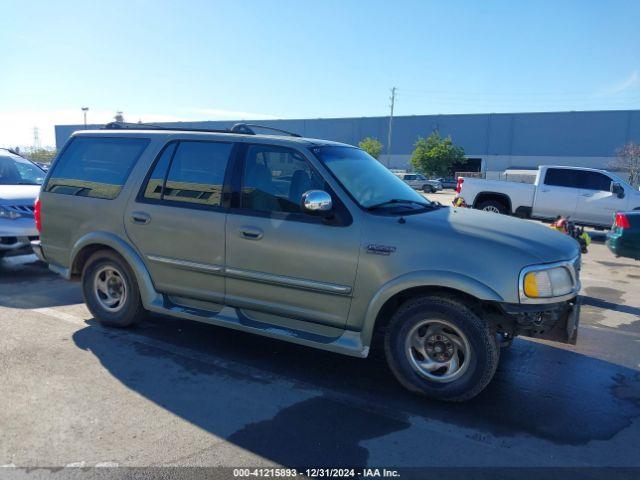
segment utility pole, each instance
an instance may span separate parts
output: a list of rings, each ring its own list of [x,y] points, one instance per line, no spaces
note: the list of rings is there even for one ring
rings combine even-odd
[[[390,112],[388,128],[388,134],[386,162],[388,169],[390,166],[390,155],[392,140],[392,127],[394,110],[396,93],[397,88],[393,87],[391,90],[390,105]]]
[[[87,127],[87,112],[89,109],[89,107],[82,107],[81,110],[83,111],[84,119],[84,128],[86,131]]]

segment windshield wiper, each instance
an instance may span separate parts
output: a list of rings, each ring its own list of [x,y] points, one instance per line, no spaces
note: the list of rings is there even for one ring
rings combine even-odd
[[[400,204],[413,204],[418,205],[425,208],[436,208],[432,203],[426,203],[418,201],[401,199],[391,199],[368,207],[367,206],[367,210],[372,211],[389,205]]]

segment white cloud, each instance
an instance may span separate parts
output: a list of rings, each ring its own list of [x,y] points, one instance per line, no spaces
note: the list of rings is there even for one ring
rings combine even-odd
[[[628,90],[633,89],[640,88],[640,75],[638,70],[634,70],[628,77],[623,80],[612,85],[602,91],[601,94],[606,96],[618,94]]]

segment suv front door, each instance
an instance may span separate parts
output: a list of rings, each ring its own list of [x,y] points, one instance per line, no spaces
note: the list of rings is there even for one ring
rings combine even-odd
[[[328,327],[344,329],[350,307],[358,259],[360,230],[351,221],[349,213],[319,174],[299,151],[273,145],[243,145],[244,151],[235,171],[233,204],[227,219],[226,234],[227,294],[225,303],[239,308],[240,321],[254,321],[325,334]],[[316,189],[328,191],[332,196],[336,213],[332,221],[304,213],[300,206],[302,193]]]
[[[124,219],[127,234],[142,256],[157,290],[175,297],[180,297],[179,304],[185,299],[197,299],[222,304],[224,300],[225,284],[223,273],[225,258],[225,228],[226,212],[223,205],[222,192],[227,166],[234,147],[233,143],[202,141],[176,141],[168,143],[157,159],[135,201],[129,202]]]

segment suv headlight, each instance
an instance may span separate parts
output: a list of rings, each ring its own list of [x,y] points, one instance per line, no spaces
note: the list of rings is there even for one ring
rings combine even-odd
[[[8,209],[4,207],[0,206],[0,219],[9,219],[14,220],[22,217],[22,215],[18,212]]]
[[[574,262],[562,262],[552,265],[543,265],[526,267],[520,274],[520,284],[519,289],[521,302],[526,303],[547,303],[564,300],[568,296],[572,296],[578,293],[579,287],[579,283],[577,273],[574,268]]]

